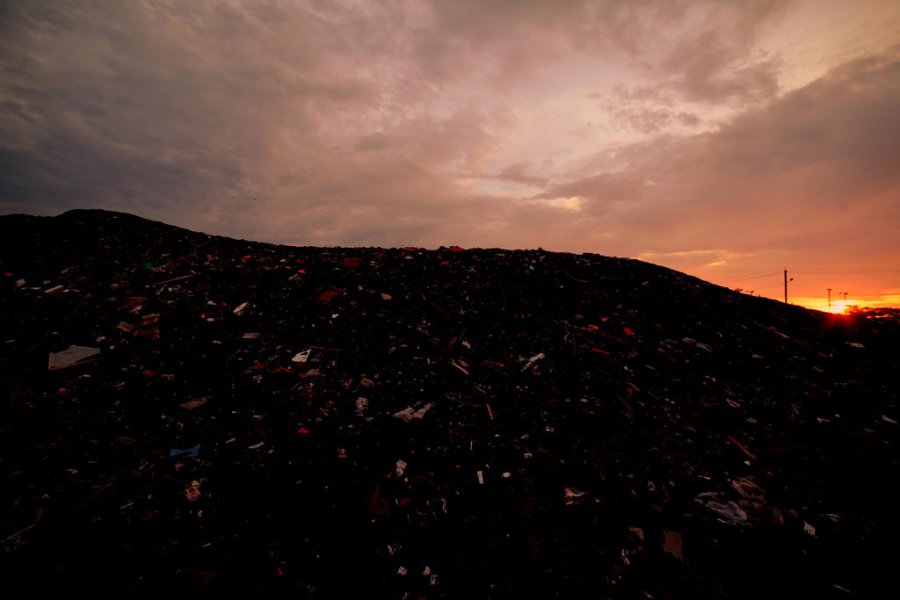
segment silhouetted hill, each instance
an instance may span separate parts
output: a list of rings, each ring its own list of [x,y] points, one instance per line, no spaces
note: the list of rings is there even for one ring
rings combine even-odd
[[[361,589],[376,598],[635,597],[676,598],[871,597],[885,589],[898,556],[896,504],[887,482],[897,480],[898,321],[842,318],[733,292],[671,270],[634,260],[539,251],[288,247],[210,236],[119,213],[78,210],[55,217],[0,216],[3,425],[2,560],[11,576],[35,588],[224,596],[262,593],[316,598],[349,597]]]

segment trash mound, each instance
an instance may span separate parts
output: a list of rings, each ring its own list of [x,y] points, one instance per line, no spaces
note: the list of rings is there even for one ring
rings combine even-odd
[[[898,520],[891,482],[898,481],[898,321],[828,315],[735,293],[642,261],[536,250],[288,247],[216,237],[105,211],[73,211],[57,217],[0,216],[0,290],[2,427],[0,535],[7,588],[140,594],[189,593],[209,597],[261,594],[307,598],[428,598],[643,598],[878,597],[893,586]]]

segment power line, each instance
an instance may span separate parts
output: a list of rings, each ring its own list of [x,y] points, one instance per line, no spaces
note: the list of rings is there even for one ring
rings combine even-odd
[[[850,268],[846,269],[792,269],[792,272],[796,273],[809,274],[878,274],[889,273],[900,273],[900,269],[855,269]]]
[[[768,272],[759,274],[744,276],[733,277],[724,279],[720,279],[719,281],[725,283],[730,282],[743,281],[762,278],[765,277],[774,276],[780,274],[779,270],[774,272]]]
[[[900,273],[900,269],[883,269],[835,270],[795,269],[791,269],[791,274],[814,275],[841,275],[846,276],[861,275],[869,275],[893,273]],[[768,277],[773,277],[782,273],[778,271],[725,278],[714,280],[721,285],[730,284],[738,284]]]

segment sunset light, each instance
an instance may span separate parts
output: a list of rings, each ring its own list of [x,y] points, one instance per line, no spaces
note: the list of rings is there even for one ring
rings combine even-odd
[[[5,3],[0,32],[5,66],[0,81],[6,116],[0,125],[0,212],[55,215],[74,208],[105,208],[230,237],[296,245],[534,248],[637,258],[759,296],[782,300],[780,270],[796,270],[789,302],[827,308],[826,289],[849,290],[860,305],[896,305],[900,279],[900,169],[900,3],[888,0],[731,2],[707,0],[481,2],[474,0],[216,2],[49,2],[37,0]]]
[[[795,299],[795,303],[804,307],[834,314],[845,314],[852,305],[844,300],[836,301],[832,301],[829,307],[827,300],[824,301],[818,298],[799,297]]]

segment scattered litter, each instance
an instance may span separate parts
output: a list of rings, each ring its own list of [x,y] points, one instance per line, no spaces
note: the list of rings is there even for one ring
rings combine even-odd
[[[185,487],[185,495],[189,502],[193,502],[199,499],[201,495],[201,489],[200,491],[201,484],[199,481],[195,480]]]
[[[197,444],[189,448],[184,449],[172,448],[169,453],[169,458],[197,458],[199,455],[201,447],[201,444]]]
[[[747,479],[735,479],[731,484],[737,493],[744,498],[760,502],[765,500],[765,493],[758,485]]]
[[[70,345],[66,350],[59,352],[49,354],[48,363],[48,369],[53,371],[82,365],[96,360],[101,352],[99,348],[74,345]]]
[[[743,509],[736,503],[725,498],[720,493],[714,492],[706,492],[698,495],[695,499],[695,501],[716,513],[721,521],[728,524],[744,524],[747,520],[747,515]]]
[[[26,568],[28,582],[54,575],[109,583],[113,593],[172,587],[216,596],[235,579],[229,570],[249,559],[242,588],[328,598],[357,585],[377,596],[449,598],[473,588],[483,597],[561,596],[650,597],[747,596],[746,575],[770,574],[775,547],[779,574],[793,593],[849,595],[833,582],[850,585],[859,596],[890,587],[891,572],[867,564],[874,542],[891,538],[892,502],[877,497],[898,463],[897,422],[900,320],[824,315],[760,298],[751,299],[639,261],[540,251],[300,248],[235,241],[117,219],[91,230],[89,212],[34,221],[69,223],[47,235],[0,235],[0,241],[30,252],[0,256],[0,287],[5,313],[2,353],[6,448],[2,552]],[[112,553],[123,556],[127,567],[108,577],[108,564],[87,559]],[[779,585],[764,576],[751,591],[777,595]],[[68,531],[90,533],[74,542],[61,538]]]
[[[566,505],[572,505],[577,503],[585,497],[586,492],[576,488],[570,487],[564,487],[564,499]]]
[[[662,551],[673,556],[680,561],[684,562],[682,538],[682,534],[680,532],[668,531],[664,531],[663,536]]]
[[[332,288],[321,293],[318,297],[319,301],[326,304],[332,301],[333,299],[342,294],[343,290],[339,288]]]
[[[417,410],[416,410],[409,406],[406,408],[393,414],[393,418],[401,420],[405,422],[409,422],[414,419],[421,420],[432,407],[432,403],[428,403]]]
[[[369,405],[368,399],[363,397],[359,397],[356,401],[356,414],[361,417],[365,414],[368,409]]]
[[[544,353],[538,353],[530,358],[522,369],[522,371],[526,371],[530,368],[537,362],[544,359],[545,357]]]
[[[728,441],[734,445],[751,460],[757,460],[757,457],[753,454],[742,444],[733,437],[732,435],[727,436]]]
[[[292,359],[292,362],[300,364],[307,362],[309,358],[312,351],[311,349],[307,349],[297,353]]]
[[[208,402],[208,398],[204,397],[185,402],[180,404],[181,407],[187,410],[192,410],[201,406],[202,406]]]
[[[469,371],[460,364],[455,361],[451,360],[450,362],[451,366],[452,366],[467,376],[469,375]]]

